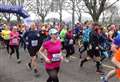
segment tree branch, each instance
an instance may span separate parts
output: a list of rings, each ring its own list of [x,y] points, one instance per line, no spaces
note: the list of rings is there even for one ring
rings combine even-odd
[[[119,1],[120,0],[117,0],[111,4],[104,9],[105,10],[109,9],[111,7]]]
[[[101,0],[100,7],[99,8],[98,15],[100,15],[103,11],[105,8],[105,6],[106,0]]]

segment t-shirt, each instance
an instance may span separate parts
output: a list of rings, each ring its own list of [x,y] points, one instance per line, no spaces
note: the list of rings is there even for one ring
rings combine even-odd
[[[85,42],[89,42],[90,34],[91,31],[93,31],[89,28],[87,28],[83,30],[83,41]]]
[[[120,46],[120,34],[114,39],[113,43],[118,46]]]
[[[36,47],[40,47],[42,43],[41,42],[40,34],[39,31],[35,30],[36,31],[32,31],[30,30],[26,32],[23,37],[25,39],[27,47],[30,48]]]
[[[65,40],[65,38],[67,31],[66,29],[62,29],[60,33],[60,37],[62,42],[66,41]]]
[[[62,41],[58,40],[54,43],[50,40],[48,41],[47,41],[43,43],[43,47],[47,50],[47,54],[48,60],[49,58],[52,63],[45,63],[45,68],[48,69],[52,69],[56,68],[60,66],[60,61],[62,60],[60,60],[61,46],[61,42]]]
[[[73,35],[72,31],[70,31],[66,33],[66,38],[69,39],[73,39]]]
[[[10,45],[19,45],[19,39],[20,41],[19,34],[18,32],[17,32],[11,32],[10,35]]]
[[[115,57],[116,60],[120,62],[120,49],[118,49],[115,53],[114,57]]]
[[[120,49],[119,49],[115,52],[114,56],[116,60],[120,62]],[[120,69],[118,69],[120,68],[116,69],[116,77],[120,79]]]
[[[47,39],[48,36],[42,31],[38,32],[40,33],[41,37],[40,37],[42,42]]]
[[[2,38],[5,40],[9,40],[10,38],[10,31],[8,30],[2,30],[1,34],[2,32]]]

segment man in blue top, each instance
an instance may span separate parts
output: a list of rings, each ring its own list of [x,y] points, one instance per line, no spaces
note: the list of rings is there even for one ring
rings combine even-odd
[[[26,32],[23,37],[24,37],[24,38],[26,42],[27,48],[31,58],[31,60],[28,64],[29,68],[32,69],[32,65],[33,66],[35,74],[38,74],[39,73],[39,69],[36,61],[37,52],[38,52],[42,44],[42,42],[40,37],[40,33],[37,29],[36,31],[36,27],[34,23],[33,23],[30,28],[30,30],[26,31]]]
[[[83,24],[85,24],[85,26],[83,30],[83,37],[82,35],[83,47],[85,48],[81,49],[83,50],[79,49],[80,53],[80,57],[81,59],[81,55],[86,49],[87,51],[87,49],[89,45],[89,39],[90,33],[92,30],[89,25],[88,23],[90,22],[87,21]]]

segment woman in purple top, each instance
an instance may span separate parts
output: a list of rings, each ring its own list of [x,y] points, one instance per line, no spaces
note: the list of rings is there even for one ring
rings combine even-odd
[[[45,61],[45,68],[49,76],[49,79],[48,77],[47,82],[59,82],[58,75],[59,70],[60,66],[60,63],[63,58],[61,54],[61,46],[62,48],[61,42],[58,38],[58,31],[55,29],[53,28],[49,30],[49,34],[51,38],[51,39],[43,43],[42,47],[40,49],[40,54],[44,57]]]

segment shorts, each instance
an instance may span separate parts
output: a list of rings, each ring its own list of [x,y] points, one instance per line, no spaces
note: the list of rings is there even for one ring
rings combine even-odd
[[[116,77],[120,79],[120,69],[116,69]]]
[[[99,50],[92,49],[88,49],[90,50],[87,50],[87,55],[92,58],[96,57],[100,57],[100,55]]]
[[[31,48],[27,48],[30,55],[30,57],[32,57],[36,56],[38,51],[39,51],[40,47],[33,47]]]

